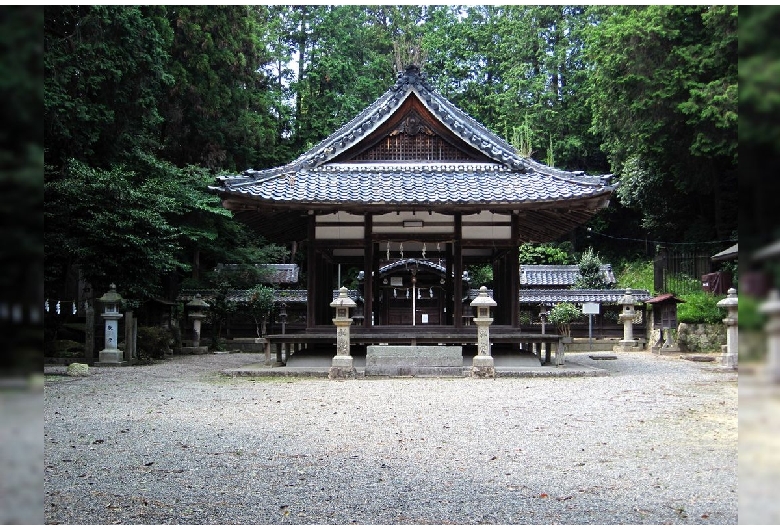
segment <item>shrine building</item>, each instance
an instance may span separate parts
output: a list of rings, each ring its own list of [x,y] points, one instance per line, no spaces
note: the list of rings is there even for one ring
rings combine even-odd
[[[388,91],[340,129],[287,165],[266,170],[246,170],[241,175],[219,177],[213,189],[237,218],[274,243],[302,242],[308,252],[304,269],[307,285],[306,333],[312,342],[335,333],[330,304],[344,272],[352,267],[361,270],[362,310],[353,327],[353,335],[365,343],[384,342],[395,333],[400,342],[428,336],[433,341],[472,333],[465,272],[470,264],[492,264],[494,308],[492,334],[509,338],[520,334],[518,292],[521,284],[518,246],[526,242],[548,242],[558,240],[608,205],[613,189],[609,176],[586,176],[584,172],[559,170],[518,155],[516,149],[433,90],[417,67],[408,67]]]

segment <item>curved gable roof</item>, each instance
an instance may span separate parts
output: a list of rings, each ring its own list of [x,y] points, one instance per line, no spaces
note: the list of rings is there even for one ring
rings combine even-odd
[[[548,237],[555,238],[585,221],[599,209],[606,206],[614,188],[610,184],[610,175],[587,176],[581,171],[563,171],[520,156],[510,144],[468,115],[430,87],[417,67],[408,67],[389,90],[342,127],[288,164],[265,170],[248,169],[239,175],[217,177],[217,185],[210,188],[221,196],[226,207],[239,213],[244,210],[250,223],[272,229],[277,220],[267,222],[270,211],[311,210],[323,212],[345,209],[358,213],[427,208],[455,211],[527,211],[529,228],[554,224],[557,228]],[[458,160],[353,160],[355,155],[365,151],[388,133],[387,129],[412,107],[435,129],[434,133],[466,156]],[[538,214],[540,208],[558,210],[547,214]],[[544,215],[556,216],[551,224]]]

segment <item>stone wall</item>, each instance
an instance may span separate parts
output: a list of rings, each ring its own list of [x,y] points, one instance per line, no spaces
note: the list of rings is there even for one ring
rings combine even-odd
[[[682,323],[678,325],[677,334],[677,342],[682,352],[720,352],[722,345],[726,344],[726,328],[724,324],[690,324]]]

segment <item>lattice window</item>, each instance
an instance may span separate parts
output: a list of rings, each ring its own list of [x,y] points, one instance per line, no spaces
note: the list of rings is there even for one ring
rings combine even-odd
[[[371,148],[355,156],[354,161],[434,161],[471,160],[470,156],[444,141],[442,138],[423,133],[414,135],[403,132],[387,136]]]

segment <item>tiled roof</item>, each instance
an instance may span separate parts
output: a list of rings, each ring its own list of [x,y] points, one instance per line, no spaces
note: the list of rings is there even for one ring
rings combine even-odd
[[[668,301],[672,301],[676,303],[685,303],[685,301],[676,297],[670,293],[666,293],[646,300],[646,303],[652,304],[656,304]]]
[[[293,284],[298,282],[299,265],[295,264],[254,264],[254,266],[259,268],[262,273],[262,280],[264,283],[283,284]],[[227,264],[218,264],[217,269],[225,268],[226,269],[237,269],[247,265]]]
[[[521,304],[537,304],[544,303],[548,304],[564,302],[580,303],[589,302],[595,302],[609,304],[618,304],[620,299],[625,295],[625,289],[609,289],[605,290],[587,289],[519,289],[519,300]],[[651,297],[647,290],[633,290],[632,292],[638,303],[642,303]],[[477,289],[470,289],[468,295],[468,299],[472,299],[480,293]],[[492,289],[487,293],[492,297]]]
[[[579,277],[579,265],[520,265],[520,285],[547,286],[569,286],[573,285]],[[606,282],[614,284],[616,280],[610,264],[603,264],[600,269]]]
[[[301,303],[305,304],[307,301],[307,290],[274,289],[274,303]],[[200,293],[204,301],[209,304],[216,294],[214,290],[205,289],[205,290],[182,289],[176,301],[187,303],[192,300],[196,293]],[[233,302],[247,302],[249,299],[249,290],[232,290],[228,292],[227,299]]]
[[[520,304],[557,303],[566,301],[575,303],[594,302],[613,304],[618,304],[620,299],[625,293],[625,289],[596,290],[558,289],[520,289],[519,294]],[[279,303],[300,303],[305,304],[307,300],[307,290],[289,290],[279,289],[274,291],[274,302]],[[200,293],[204,301],[209,303],[215,293],[211,290],[182,290],[177,298],[177,301],[186,303],[192,300],[196,293]],[[228,295],[228,299],[234,302],[247,302],[249,298],[249,290],[233,290]],[[633,290],[632,293],[639,303],[647,302],[650,298],[650,292],[643,290]],[[348,295],[354,300],[362,302],[362,297],[357,290],[349,290]],[[471,300],[479,294],[479,289],[470,289],[465,298]],[[333,299],[339,295],[338,290],[333,290]],[[492,297],[492,289],[487,293]]]
[[[389,205],[420,205],[481,204],[504,205],[588,198],[604,194],[604,186],[581,185],[546,174],[537,172],[519,173],[497,163],[430,163],[387,165],[348,163],[331,164],[309,169],[302,169],[291,175],[246,182],[232,189],[226,181],[226,189],[263,200],[279,203],[303,203],[311,205],[360,204]]]
[[[625,294],[625,289],[608,289],[604,290],[588,289],[520,289],[520,303],[549,303],[570,302],[574,303],[595,302],[609,304],[618,304],[620,300]],[[632,293],[638,303],[642,303],[650,298],[650,293],[645,290],[633,290]]]
[[[210,188],[223,196],[242,196],[281,205],[317,206],[349,203],[398,206],[469,204],[491,206],[555,201],[609,196],[614,188],[609,185],[610,176],[587,176],[582,172],[562,171],[518,155],[514,147],[460,110],[442,96],[431,89],[418,69],[411,67],[404,72],[393,87],[344,126],[289,164],[276,168],[259,171],[248,169],[242,175],[218,177],[218,186]],[[357,145],[388,119],[409,97],[416,97],[432,115],[470,146],[484,154],[493,163],[454,163],[446,162],[374,164],[333,163],[338,156]]]

